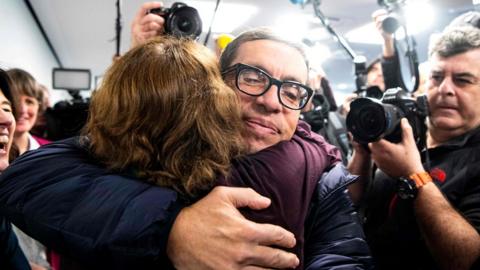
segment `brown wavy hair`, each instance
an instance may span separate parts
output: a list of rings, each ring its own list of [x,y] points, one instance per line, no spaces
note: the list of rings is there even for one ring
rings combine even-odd
[[[113,63],[107,72],[99,89],[93,94],[90,107],[90,115],[83,133],[88,137],[92,153],[112,170],[122,172],[129,171],[134,172],[136,176],[158,185],[170,187],[190,196],[196,196],[211,188],[218,174],[227,174],[231,159],[243,153],[241,134],[241,118],[239,102],[234,91],[223,82],[215,56],[205,47],[193,41],[164,36],[151,40],[146,43],[134,48]]]

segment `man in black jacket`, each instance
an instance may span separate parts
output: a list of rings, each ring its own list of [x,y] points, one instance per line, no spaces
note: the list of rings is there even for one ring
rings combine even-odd
[[[372,159],[378,167],[389,176],[379,173],[368,183],[368,191],[363,198],[366,209],[366,220],[365,227],[367,238],[379,267],[383,269],[471,269],[480,256],[480,169],[480,65],[480,29],[469,26],[448,28],[431,47],[430,54],[431,73],[428,80],[428,98],[430,110],[427,148],[419,152],[414,141],[412,130],[406,119],[402,120],[402,141],[396,144],[383,140],[369,144]],[[357,147],[349,167],[351,171],[364,176],[361,180],[368,180],[370,156],[363,148]],[[361,198],[361,188],[356,190],[356,198]],[[356,182],[356,187],[361,186],[363,182]]]

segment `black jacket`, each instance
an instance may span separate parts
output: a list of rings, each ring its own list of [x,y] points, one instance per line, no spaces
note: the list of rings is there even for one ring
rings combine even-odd
[[[13,231],[10,223],[4,218],[0,216],[0,269],[23,270],[31,269],[25,256],[18,243],[18,241]]]

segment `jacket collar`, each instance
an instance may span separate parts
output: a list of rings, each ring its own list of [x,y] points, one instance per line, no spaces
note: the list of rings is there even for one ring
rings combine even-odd
[[[476,142],[480,142],[480,127],[478,127],[468,132],[454,138],[442,144],[435,148],[445,148],[449,149],[456,148],[461,148],[468,144]]]

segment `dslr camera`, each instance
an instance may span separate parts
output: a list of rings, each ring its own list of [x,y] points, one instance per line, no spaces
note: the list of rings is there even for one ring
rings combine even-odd
[[[360,91],[358,91],[356,92],[359,98],[368,98],[381,99],[383,96],[383,91],[377,86],[370,86],[365,89]]]
[[[352,133],[354,140],[362,144],[367,144],[384,138],[390,142],[397,143],[401,141],[402,137],[400,123],[401,118],[407,118],[413,130],[415,140],[419,148],[424,146],[427,128],[426,123],[426,118],[428,115],[428,105],[426,96],[420,96],[416,99],[411,98],[408,92],[400,88],[392,88],[385,91],[382,100],[370,98],[357,98],[351,103],[349,112],[346,120],[347,130]]]
[[[198,39],[202,31],[202,22],[198,12],[195,8],[188,6],[184,3],[176,2],[169,8],[161,8],[151,9],[149,13],[157,14],[165,19],[165,32],[174,36],[179,37],[186,37],[194,39]]]
[[[403,19],[399,16],[398,12],[405,3],[405,0],[378,0],[378,4],[383,7],[384,7],[388,10],[389,14],[383,21],[382,23],[382,27],[385,32],[393,34],[402,24]]]

